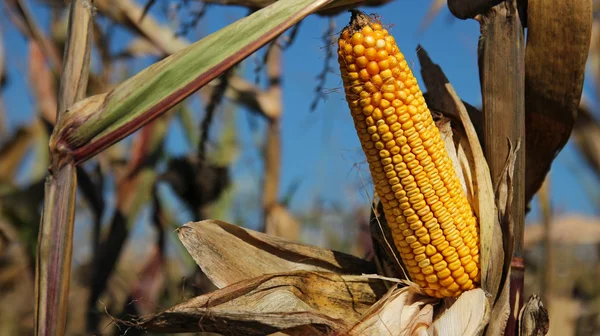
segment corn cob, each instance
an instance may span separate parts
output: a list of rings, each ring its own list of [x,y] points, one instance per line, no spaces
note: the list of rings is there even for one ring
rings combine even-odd
[[[338,57],[347,100],[362,147],[366,155],[372,177],[397,249],[412,281],[416,282],[428,295],[442,298],[459,295],[463,291],[474,288],[479,281],[479,247],[478,225],[440,135],[414,76],[393,38],[376,19],[357,11],[353,11],[351,22],[342,32],[338,41]]]

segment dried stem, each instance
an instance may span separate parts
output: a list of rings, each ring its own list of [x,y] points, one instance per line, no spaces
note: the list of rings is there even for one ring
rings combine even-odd
[[[51,159],[50,173],[46,182],[45,201],[38,242],[38,250],[36,262],[35,305],[35,335],[61,335],[65,334],[73,238],[76,187],[77,183],[74,160],[51,139],[50,143]],[[85,96],[89,72],[93,7],[90,0],[72,1],[71,7],[67,40],[58,101],[57,118],[59,123],[68,107]]]
[[[509,142],[516,145],[520,140],[523,147],[525,138],[524,89],[524,43],[523,28],[515,0],[507,0],[491,9],[479,19],[481,23],[481,36],[479,48],[479,62],[483,102],[483,138],[485,154],[494,184],[500,179],[509,151]],[[524,275],[523,258],[523,240],[525,199],[525,164],[524,147],[517,154],[514,167],[513,188],[512,219],[507,226],[502,228],[505,241],[505,254],[511,265],[510,286],[510,303],[511,311],[506,329],[506,335],[514,335],[516,331],[516,319],[523,303],[523,279]]]

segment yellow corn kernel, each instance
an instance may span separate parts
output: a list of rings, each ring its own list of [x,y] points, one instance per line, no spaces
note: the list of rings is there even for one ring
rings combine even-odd
[[[479,228],[458,177],[453,167],[438,129],[435,124],[414,76],[393,38],[376,19],[357,11],[353,11],[351,22],[342,32],[338,44],[338,57],[347,100],[361,144],[365,152],[375,187],[383,205],[385,215],[393,236],[395,245],[407,267],[410,278],[422,287],[428,295],[435,297],[457,296],[463,291],[474,288],[480,280],[479,263]]]

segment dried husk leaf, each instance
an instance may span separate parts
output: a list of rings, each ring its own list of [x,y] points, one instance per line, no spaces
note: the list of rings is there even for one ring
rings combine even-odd
[[[237,283],[190,300],[149,318],[135,327],[160,332],[192,332],[196,331],[213,332],[235,335],[263,335],[283,330],[289,335],[317,335],[346,330],[352,325],[358,322],[361,317],[386,291],[382,280],[364,276],[341,275],[327,272],[313,272],[300,271],[294,272],[265,275]]]
[[[443,312],[428,329],[428,335],[437,336],[458,336],[477,335],[485,325],[481,322],[486,320],[486,313],[489,309],[485,293],[482,289],[479,288],[462,293],[451,307],[443,311]]]
[[[460,119],[457,113],[453,99],[446,91],[444,84],[450,82],[439,65],[433,62],[423,47],[419,45],[417,48],[417,54],[421,68],[421,74],[425,85],[428,91],[424,95],[426,99],[429,109],[442,114],[446,117],[459,121]],[[479,138],[482,138],[483,120],[482,112],[470,104],[463,102],[477,133]]]
[[[590,45],[592,24],[592,0],[529,0],[527,10],[527,41],[525,59],[526,149],[526,203],[530,201],[542,184],[553,160],[569,139],[575,121],[583,87],[585,67]]]
[[[512,229],[514,226],[512,214],[513,182],[513,175],[516,157],[517,153],[520,148],[520,142],[518,142],[516,148],[509,148],[509,155],[496,188],[496,203],[502,227],[508,228],[503,237],[504,243],[504,255],[509,256],[513,255],[513,240],[514,233]],[[486,331],[486,335],[503,335],[511,312],[510,299],[511,259],[506,259],[502,268],[499,267],[502,272],[503,285],[500,294],[494,303],[489,324]]]
[[[536,295],[532,295],[522,309],[519,315],[519,322],[520,320],[518,336],[545,336],[548,332],[549,326],[548,311],[545,309],[539,296]]]
[[[343,253],[291,241],[261,233],[216,220],[206,220],[197,223],[190,222],[181,227],[178,231],[179,238],[192,257],[215,286],[222,288],[242,280],[253,278],[266,274],[301,270],[312,271],[324,271],[342,274],[352,274],[375,273],[375,265],[366,261]]]
[[[440,132],[441,137],[445,143],[445,147],[449,155],[452,165],[458,176],[464,191],[468,194],[468,191],[465,180],[463,169],[458,157],[457,148],[455,145],[455,136],[451,126],[450,118],[443,118],[435,123],[436,124]]]
[[[504,335],[510,312],[510,304],[509,300],[510,296],[510,280],[509,282],[511,272],[509,267],[508,271],[505,275],[506,280],[503,284],[500,293],[499,293],[492,309],[491,315],[485,333],[486,336],[500,336]]]
[[[422,335],[425,331],[432,323],[434,308],[434,304],[439,300],[424,295],[418,292],[414,286],[407,286],[399,288],[394,286],[374,305],[364,314],[360,322],[355,325],[348,331],[347,335],[371,335],[375,336],[382,335],[404,336],[415,335]]]

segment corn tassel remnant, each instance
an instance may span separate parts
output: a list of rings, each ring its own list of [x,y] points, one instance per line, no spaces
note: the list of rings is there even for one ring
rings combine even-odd
[[[427,294],[439,298],[457,296],[464,291],[472,289],[479,283],[479,240],[478,225],[442,139],[415,78],[393,38],[377,19],[353,10],[351,22],[342,32],[338,42],[338,57],[347,100],[361,144],[367,158],[371,174],[396,246],[412,280],[422,287]]]

